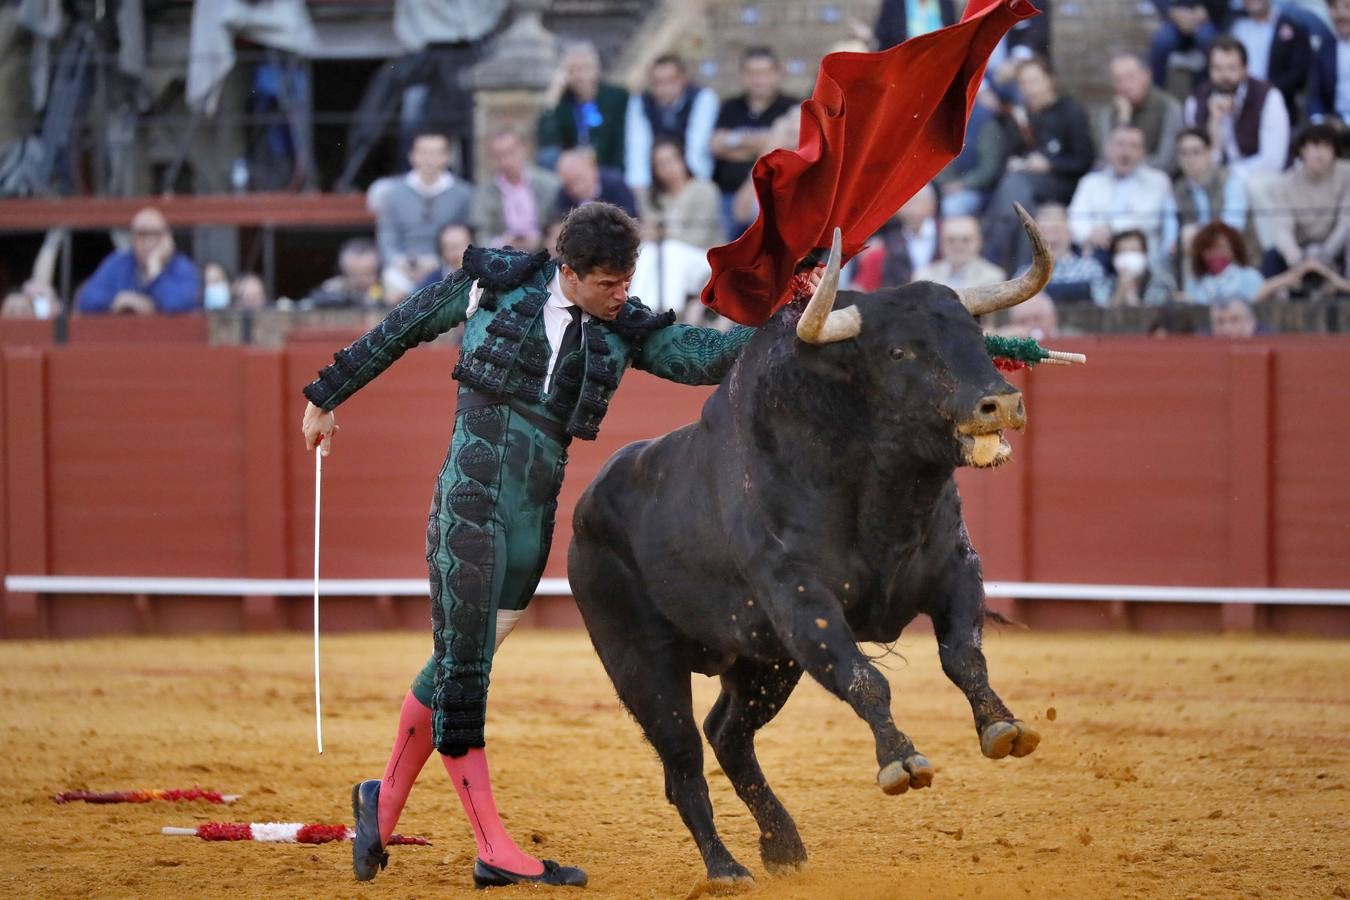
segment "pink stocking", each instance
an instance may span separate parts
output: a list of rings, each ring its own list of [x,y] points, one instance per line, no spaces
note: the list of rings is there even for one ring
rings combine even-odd
[[[417,700],[410,690],[403,701],[398,730],[381,785],[378,814],[381,842],[386,845],[394,830],[416,778],[433,750],[432,711]]]
[[[506,831],[499,817],[492,794],[485,751],[481,748],[473,748],[463,757],[442,756],[443,762],[458,794],[475,836],[479,858],[491,865],[515,874],[536,875],[543,871],[542,862],[519,849]]]

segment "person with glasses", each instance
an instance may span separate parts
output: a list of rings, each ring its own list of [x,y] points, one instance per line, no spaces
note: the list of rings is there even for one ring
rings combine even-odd
[[[195,312],[200,309],[202,282],[197,266],[185,254],[176,251],[167,221],[159,210],[145,207],[131,221],[131,249],[114,251],[105,258],[77,294],[76,309],[81,314],[119,313],[142,314]]]

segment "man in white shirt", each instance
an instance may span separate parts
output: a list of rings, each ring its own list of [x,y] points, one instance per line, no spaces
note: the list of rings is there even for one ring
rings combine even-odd
[[[1209,52],[1209,81],[1199,87],[1185,102],[1186,125],[1204,128],[1210,135],[1216,159],[1252,187],[1252,176],[1273,175],[1283,170],[1288,156],[1290,136],[1290,118],[1282,94],[1268,82],[1249,76],[1247,49],[1233,37],[1219,37]]]
[[[1143,132],[1133,125],[1123,124],[1112,129],[1106,149],[1107,168],[1089,174],[1080,180],[1068,209],[1070,228],[1074,241],[1081,246],[1104,250],[1109,246],[1112,235],[1125,230],[1140,230],[1147,236],[1150,250],[1156,253],[1162,244],[1163,212],[1171,196],[1171,183],[1165,174],[1144,164],[1145,148]]]
[[[943,224],[940,239],[942,258],[921,268],[915,273],[914,281],[930,281],[958,290],[995,284],[1006,280],[1007,276],[1003,269],[981,256],[982,238],[979,220],[971,216],[958,216],[946,219]]]

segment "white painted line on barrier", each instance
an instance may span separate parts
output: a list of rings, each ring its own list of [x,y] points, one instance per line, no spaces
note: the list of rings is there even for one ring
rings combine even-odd
[[[1210,603],[1248,603],[1278,605],[1350,605],[1350,590],[1336,589],[1153,586],[1035,583],[993,581],[985,582],[986,595],[993,597],[1103,601]],[[8,575],[5,580],[5,589],[11,592],[113,594],[159,594],[213,596],[309,596],[313,590],[312,579],[248,579]],[[420,596],[429,593],[425,579],[324,579],[320,581],[320,590],[326,596]],[[566,578],[547,578],[540,580],[536,596],[571,596],[570,586]]]

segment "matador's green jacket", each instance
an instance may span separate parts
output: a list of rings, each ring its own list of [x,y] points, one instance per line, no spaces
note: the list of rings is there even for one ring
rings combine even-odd
[[[483,744],[483,726],[498,610],[523,610],[535,590],[549,552],[558,495],[571,438],[594,439],[627,365],[685,384],[718,384],[753,331],[742,327],[727,333],[672,323],[673,314],[656,315],[632,297],[613,323],[593,318],[582,323],[580,349],[559,360],[552,384],[548,384],[550,349],[542,316],[557,265],[546,255],[470,247],[461,271],[410,296],[368,333],[340,352],[303,392],[317,406],[331,411],[410,349],[465,322],[473,282],[484,288],[476,313],[468,318],[460,358],[452,374],[461,384],[454,437],[438,477],[428,520],[427,549],[434,633],[434,654],[412,685],[415,696],[433,710],[436,745],[444,753],[459,755]]]

